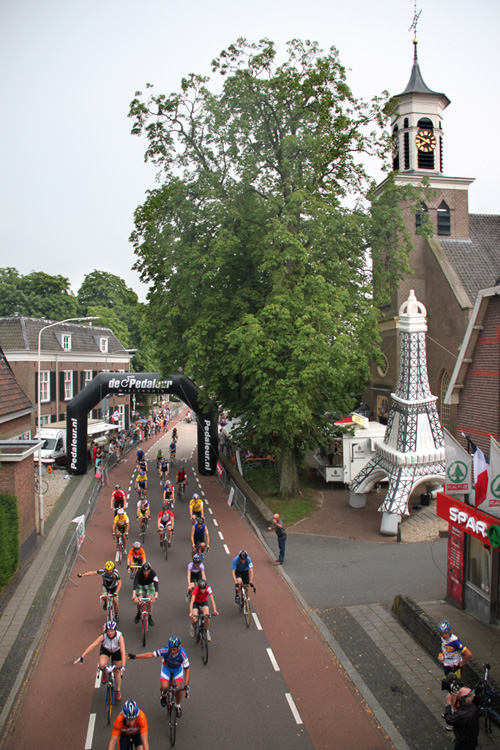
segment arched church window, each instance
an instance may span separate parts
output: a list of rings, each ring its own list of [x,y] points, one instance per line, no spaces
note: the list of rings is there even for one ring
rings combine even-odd
[[[422,226],[423,215],[427,213],[428,213],[428,208],[426,204],[422,201],[417,209],[417,211],[415,217],[415,225],[417,229],[421,226]]]
[[[449,207],[444,200],[440,204],[437,210],[438,220],[438,229],[437,234],[443,236],[451,236],[451,215]]]
[[[397,172],[400,168],[399,149],[399,130],[398,125],[395,125],[392,135],[392,162],[393,170]]]
[[[444,371],[441,378],[439,401],[439,412],[442,425],[449,431],[451,431],[451,424],[450,405],[443,402],[450,383],[450,379],[448,373]]]

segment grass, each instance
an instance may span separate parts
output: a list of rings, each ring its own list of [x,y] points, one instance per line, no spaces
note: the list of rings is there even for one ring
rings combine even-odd
[[[278,497],[278,477],[274,468],[258,468],[245,473],[245,479],[274,514],[278,512],[285,525],[290,525],[307,517],[318,508],[319,502],[315,490],[319,489],[321,484],[316,477],[311,478],[307,467],[299,471],[302,495],[288,500],[283,500]]]

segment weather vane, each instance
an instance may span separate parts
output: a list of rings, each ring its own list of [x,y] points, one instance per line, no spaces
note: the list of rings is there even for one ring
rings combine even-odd
[[[418,21],[422,11],[421,10],[417,12],[417,0],[410,0],[413,2],[414,8],[414,14],[411,26],[410,25],[409,31],[413,30],[414,32],[414,41],[416,44],[417,40],[417,27]]]

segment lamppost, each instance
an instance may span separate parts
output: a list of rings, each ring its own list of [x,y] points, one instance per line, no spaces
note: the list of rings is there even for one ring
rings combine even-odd
[[[41,334],[46,330],[55,326],[70,322],[79,322],[94,321],[100,319],[94,316],[92,317],[76,317],[54,322],[41,328],[38,335],[38,383],[37,387],[38,407],[37,413],[38,423],[38,436],[41,437],[41,346]],[[39,485],[38,501],[39,523],[39,529],[38,533],[42,536],[44,533],[44,507],[42,485],[42,471],[41,446],[38,450],[38,463]]]

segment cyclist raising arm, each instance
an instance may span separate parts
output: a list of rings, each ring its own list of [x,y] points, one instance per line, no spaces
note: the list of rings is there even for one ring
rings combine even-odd
[[[125,645],[123,635],[117,628],[117,624],[113,620],[106,623],[104,631],[96,640],[87,647],[79,658],[73,663],[75,664],[83,662],[85,656],[93,650],[96,646],[100,645],[99,660],[99,668],[102,673],[102,684],[106,683],[107,679],[105,667],[111,657],[113,664],[116,668],[116,685],[117,691],[116,698],[117,702],[122,700],[121,688],[122,670],[126,661],[126,656]]]
[[[102,575],[102,594],[111,594],[113,598],[115,617],[116,622],[119,622],[118,607],[119,609],[118,595],[122,585],[121,577],[119,572],[116,568],[114,562],[108,560],[103,569],[77,574],[79,578],[96,575]],[[103,609],[106,610],[106,600],[103,603]]]
[[[160,677],[161,689],[161,697],[160,699],[162,707],[166,705],[166,699],[164,692],[169,687],[170,679],[174,682],[178,690],[176,694],[176,713],[177,717],[182,716],[181,702],[183,689],[182,684],[184,679],[184,687],[189,690],[190,670],[187,654],[181,646],[181,640],[177,637],[171,637],[167,646],[158,650],[137,655],[130,653],[128,655],[130,659],[147,659],[157,657],[161,657],[163,661]]]
[[[143,711],[140,710],[136,702],[129,700],[124,704],[122,712],[118,716],[114,723],[111,738],[108,746],[108,750],[113,750],[125,748],[128,750],[132,741],[136,750],[149,750],[148,731],[147,719]]]

